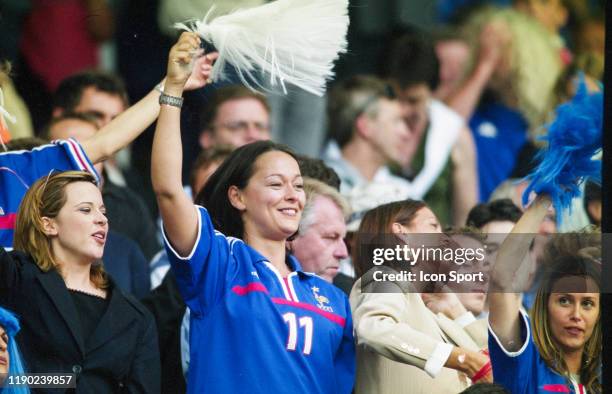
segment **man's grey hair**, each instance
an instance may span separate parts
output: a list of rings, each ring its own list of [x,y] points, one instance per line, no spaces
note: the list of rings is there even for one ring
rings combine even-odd
[[[350,206],[344,197],[334,188],[322,182],[312,178],[304,177],[304,189],[306,196],[306,200],[303,211],[298,230],[298,236],[303,235],[314,222],[314,217],[313,213],[314,209],[314,202],[318,196],[326,197],[333,201],[336,206],[342,211],[345,221],[347,220],[351,212]]]

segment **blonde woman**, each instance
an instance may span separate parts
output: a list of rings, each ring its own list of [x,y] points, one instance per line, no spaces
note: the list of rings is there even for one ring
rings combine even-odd
[[[123,391],[149,393],[159,392],[159,356],[155,325],[151,316],[142,305],[115,286],[113,280],[105,273],[100,261],[103,253],[108,227],[103,201],[93,175],[85,172],[71,171],[50,175],[35,182],[26,193],[17,216],[14,240],[15,251],[9,253],[0,248],[0,302],[21,317],[22,329],[17,340],[30,373],[62,373],[75,375],[77,391],[83,390],[110,393]]]

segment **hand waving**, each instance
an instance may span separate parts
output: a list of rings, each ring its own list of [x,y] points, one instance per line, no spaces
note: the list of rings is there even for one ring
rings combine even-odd
[[[171,49],[169,55],[165,85],[165,89],[180,90],[184,89],[191,90],[205,86],[212,69],[212,64],[218,56],[217,52],[204,55],[203,51],[200,47],[200,39],[195,33],[183,32],[176,44]]]

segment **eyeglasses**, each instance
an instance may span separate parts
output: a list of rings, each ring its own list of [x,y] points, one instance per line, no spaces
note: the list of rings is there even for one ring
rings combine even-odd
[[[235,122],[231,122],[225,123],[215,126],[215,128],[223,128],[228,130],[233,133],[247,134],[250,128],[254,128],[258,133],[267,133],[270,131],[270,127],[268,123],[254,122],[237,121]]]

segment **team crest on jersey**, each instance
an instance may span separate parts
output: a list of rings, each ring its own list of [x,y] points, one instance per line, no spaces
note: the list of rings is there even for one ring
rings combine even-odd
[[[325,296],[319,294],[320,289],[318,287],[314,286],[311,288],[315,299],[317,302],[316,306],[320,309],[329,312],[334,312],[333,308],[329,305],[329,299]]]

